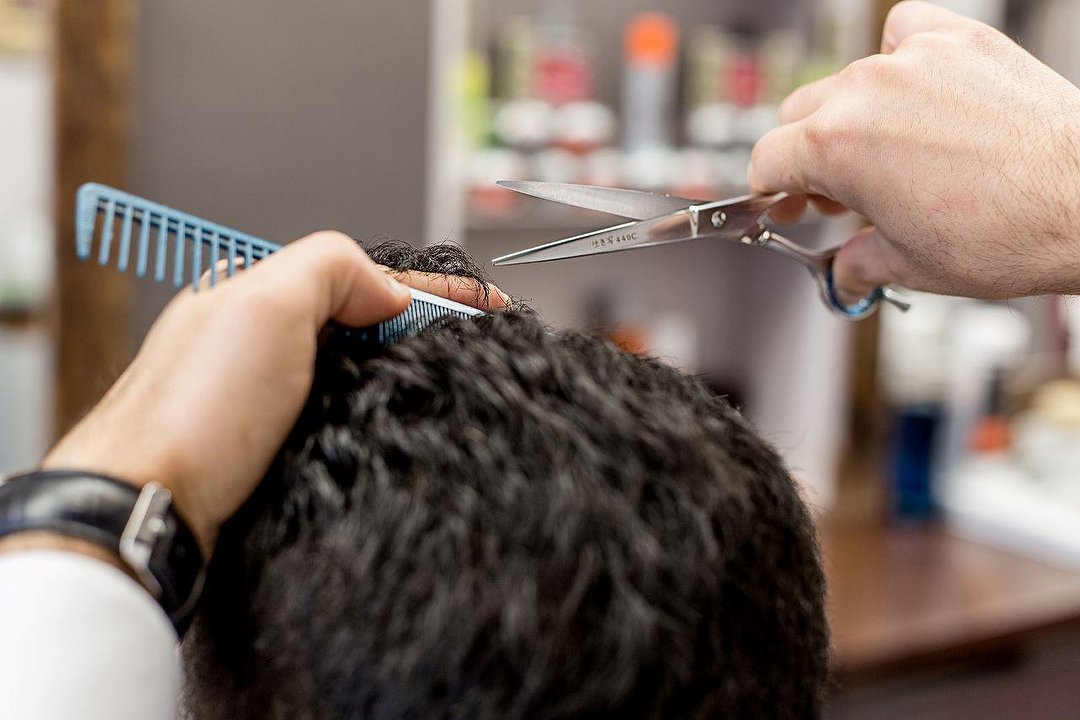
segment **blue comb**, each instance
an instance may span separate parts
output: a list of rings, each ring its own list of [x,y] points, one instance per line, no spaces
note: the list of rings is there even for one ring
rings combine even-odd
[[[96,258],[99,265],[106,266],[114,255],[117,269],[126,273],[133,265],[136,276],[144,278],[152,267],[155,282],[166,283],[171,268],[171,283],[178,288],[188,282],[197,290],[203,271],[210,270],[209,283],[214,285],[218,278],[218,262],[224,257],[227,261],[225,276],[235,275],[240,258],[248,266],[278,250],[282,246],[222,226],[98,183],[86,183],[79,188],[76,200],[76,249],[79,258],[86,260],[94,255],[94,237],[98,235]],[[466,318],[484,314],[478,309],[411,288],[412,302],[404,312],[378,325],[367,328],[342,330],[359,342],[376,341],[381,345],[388,345],[417,332],[437,320],[448,316]]]

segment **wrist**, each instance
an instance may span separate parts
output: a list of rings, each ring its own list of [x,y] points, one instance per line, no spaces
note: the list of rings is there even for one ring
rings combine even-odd
[[[45,470],[69,470],[74,469],[105,475],[140,489],[151,482],[156,482],[170,492],[172,507],[186,523],[195,537],[204,558],[209,559],[216,540],[218,529],[217,525],[203,517],[187,493],[182,474],[174,469],[174,464],[163,460],[148,461],[118,447],[109,450],[108,443],[95,443],[94,447],[81,447],[77,439],[72,440],[70,436],[64,438],[44,459],[40,467]]]

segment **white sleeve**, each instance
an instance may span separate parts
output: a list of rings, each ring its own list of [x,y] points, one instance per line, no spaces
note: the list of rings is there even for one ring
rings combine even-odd
[[[98,560],[70,552],[47,550],[24,550],[0,554],[0,717],[11,720],[55,720],[77,718],[85,720],[162,720],[175,718],[180,684],[180,673],[176,635],[167,617],[147,591],[120,570]]]

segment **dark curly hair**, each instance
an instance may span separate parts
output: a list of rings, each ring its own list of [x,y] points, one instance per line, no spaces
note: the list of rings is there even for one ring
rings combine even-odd
[[[221,532],[198,617],[185,643],[187,711],[195,718],[544,719],[564,718],[810,718],[819,716],[826,676],[827,637],[821,572],[811,520],[779,458],[731,407],[695,380],[585,333],[547,330],[533,313],[522,309],[474,319],[446,321],[364,358],[330,342],[322,347],[308,404],[258,491]],[[386,265],[484,277],[459,248],[416,250],[396,244],[373,247],[369,254]]]

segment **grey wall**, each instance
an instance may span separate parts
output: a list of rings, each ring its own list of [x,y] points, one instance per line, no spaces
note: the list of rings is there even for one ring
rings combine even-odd
[[[316,229],[337,228],[362,239],[385,233],[404,239],[421,239],[427,124],[430,2],[423,0],[146,0],[139,5],[137,130],[133,190],[161,202],[277,242],[284,242]],[[140,330],[144,330],[171,292],[149,285],[142,287]]]

